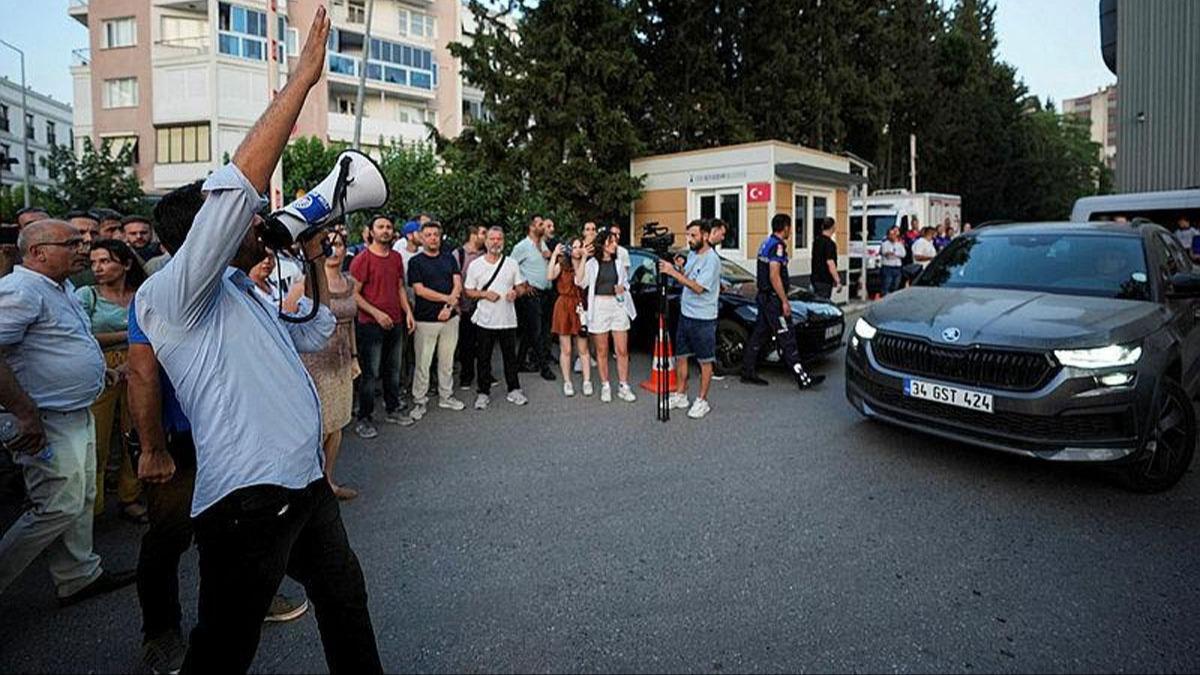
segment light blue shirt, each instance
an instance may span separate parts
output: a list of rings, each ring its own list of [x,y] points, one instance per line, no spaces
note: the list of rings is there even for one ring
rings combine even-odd
[[[550,288],[551,283],[547,278],[548,261],[541,254],[548,249],[543,239],[536,247],[531,238],[527,237],[515,246],[510,257],[518,263],[522,275],[528,284],[541,290],[546,290]]]
[[[706,253],[701,255],[693,251],[689,252],[684,271],[685,276],[703,286],[705,291],[699,294],[684,285],[681,295],[681,314],[686,317],[701,320],[714,320],[718,318],[721,275],[721,261],[718,254],[711,249]]]
[[[88,408],[104,388],[105,361],[100,347],[92,333],[89,319],[76,299],[73,286],[68,279],[60,284],[42,274],[17,265],[10,274],[0,279],[0,344],[8,352],[4,358],[22,389],[41,410],[68,412]]]
[[[158,360],[174,385],[181,407],[191,422],[197,457],[197,473],[191,515],[196,516],[236,489],[263,484],[298,489],[322,477],[322,430],[320,405],[314,385],[297,352],[319,352],[336,329],[335,316],[323,305],[311,323],[284,323],[245,273],[229,267],[260,204],[257,192],[236,166],[230,163],[210,176],[203,186],[208,195],[182,247],[163,268],[144,283],[136,297],[137,322],[155,350]]]

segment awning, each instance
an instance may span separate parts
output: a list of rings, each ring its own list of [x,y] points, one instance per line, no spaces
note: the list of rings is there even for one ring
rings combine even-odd
[[[782,163],[776,165],[775,172],[777,177],[799,182],[815,183],[840,186],[866,185],[867,181],[863,176],[849,173],[820,168],[798,163]]]

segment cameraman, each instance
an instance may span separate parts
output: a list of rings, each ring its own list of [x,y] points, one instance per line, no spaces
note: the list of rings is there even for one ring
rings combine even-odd
[[[309,91],[322,76],[330,21],[320,7],[286,85],[275,97],[236,151],[233,161],[207,178],[202,197],[192,185],[166,195],[157,209],[199,207],[188,232],[167,232],[168,222],[159,223],[165,238],[183,242],[172,260],[141,287],[136,300],[138,322],[175,388],[182,408],[191,422],[198,466],[191,512],[200,559],[200,591],[197,619],[182,672],[247,672],[258,648],[262,621],[285,573],[302,582],[315,608],[328,666],[332,672],[382,672],[369,612],[364,578],[342,523],[337,501],[323,474],[321,412],[316,390],[296,351],[319,351],[335,330],[335,319],[327,307],[321,307],[311,323],[282,323],[276,308],[262,301],[247,273],[267,253],[261,240],[262,222],[254,215]],[[322,263],[324,237],[314,237],[305,244],[305,258]],[[175,470],[169,454],[147,479],[168,480]],[[324,273],[307,276],[320,297],[329,297]],[[272,382],[276,396],[261,396],[263,382]],[[186,217],[169,225],[188,229]]]
[[[667,260],[660,261],[660,271],[678,281],[683,287],[680,304],[680,316],[675,344],[678,370],[677,391],[670,394],[669,409],[687,409],[689,405],[687,394],[688,357],[694,355],[700,365],[701,379],[698,396],[688,412],[689,419],[702,419],[711,409],[708,399],[715,357],[721,274],[720,258],[712,249],[710,242],[711,224],[709,220],[695,220],[687,225],[687,240],[690,251],[682,272]]]

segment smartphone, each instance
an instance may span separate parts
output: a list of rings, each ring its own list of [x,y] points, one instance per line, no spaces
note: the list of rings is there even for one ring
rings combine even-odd
[[[16,226],[0,226],[0,245],[15,245],[17,242],[20,228]]]

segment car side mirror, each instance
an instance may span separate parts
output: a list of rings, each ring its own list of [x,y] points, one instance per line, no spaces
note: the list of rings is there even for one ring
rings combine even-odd
[[[1180,272],[1173,275],[1170,280],[1170,287],[1167,295],[1171,298],[1183,299],[1200,298],[1200,274],[1185,272]]]

